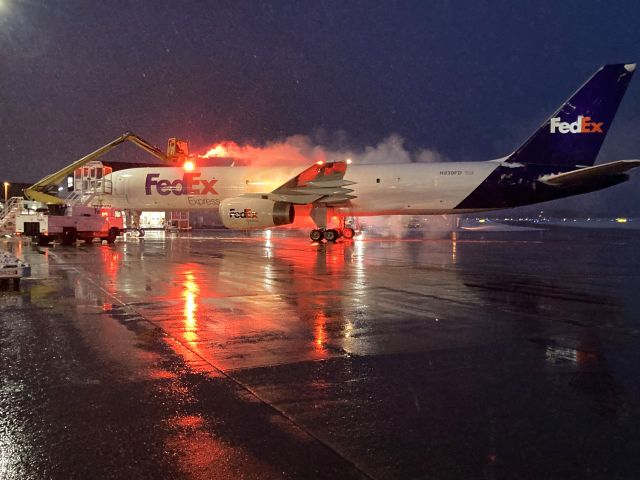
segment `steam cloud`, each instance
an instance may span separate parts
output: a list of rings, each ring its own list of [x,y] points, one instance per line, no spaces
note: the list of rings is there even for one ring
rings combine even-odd
[[[310,137],[303,135],[297,135],[291,136],[282,141],[268,142],[265,146],[239,145],[234,142],[221,142],[212,147],[203,156],[204,158],[221,157],[233,158],[255,166],[282,165],[307,165],[320,161],[338,161],[350,158],[354,164],[383,164],[445,161],[444,157],[436,151],[431,149],[421,149],[412,153],[405,147],[403,138],[396,134],[392,134],[374,146],[368,146],[363,149],[332,149],[319,145],[312,141]]]
[[[306,166],[319,161],[343,161],[350,158],[354,164],[396,164],[418,162],[438,162],[447,160],[438,152],[431,149],[420,149],[414,152],[408,150],[402,137],[396,134],[392,134],[375,145],[358,149],[350,148],[331,148],[318,144],[307,135],[294,135],[283,140],[270,142],[263,146],[242,145],[227,141],[216,144],[201,156],[207,158],[222,157],[235,159],[239,163],[257,166],[285,165]],[[367,217],[366,222],[369,229],[385,236],[400,237],[406,229],[407,219],[399,216],[395,217],[386,216],[382,217]],[[423,228],[433,230],[450,232],[454,218],[443,217],[423,221]],[[293,228],[315,228],[308,214],[308,209],[303,212],[302,206],[297,215]],[[344,138],[339,142],[344,144]]]

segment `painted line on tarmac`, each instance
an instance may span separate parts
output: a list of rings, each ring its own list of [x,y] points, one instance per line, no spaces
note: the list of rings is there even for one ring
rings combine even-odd
[[[68,270],[74,270],[78,275],[80,280],[89,282],[106,296],[112,299],[116,302],[125,310],[136,315],[141,319],[160,330],[166,337],[171,339],[200,359],[224,377],[228,379],[247,392],[263,404],[270,408],[293,425],[350,465],[367,479],[376,480],[371,474],[365,471],[363,467],[354,462],[328,443],[300,424],[293,418],[284,411],[263,399],[258,393],[249,386],[239,380],[232,375],[214,364],[201,355],[195,350],[168,332],[158,324],[138,312],[132,307],[112,293],[107,290],[90,275],[83,272],[77,267],[73,266]],[[49,253],[49,256],[57,263],[61,264],[64,261],[54,253]]]

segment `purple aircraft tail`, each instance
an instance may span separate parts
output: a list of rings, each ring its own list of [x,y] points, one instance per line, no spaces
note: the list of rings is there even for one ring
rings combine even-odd
[[[508,158],[506,162],[533,165],[592,166],[597,156],[635,69],[636,64],[610,64],[602,67],[568,100],[520,147]]]

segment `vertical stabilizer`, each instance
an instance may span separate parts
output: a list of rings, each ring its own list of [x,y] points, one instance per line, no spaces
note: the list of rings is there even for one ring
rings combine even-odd
[[[610,64],[602,67],[534,133],[531,137],[508,158],[506,162],[532,165],[593,166],[597,156],[637,64]]]

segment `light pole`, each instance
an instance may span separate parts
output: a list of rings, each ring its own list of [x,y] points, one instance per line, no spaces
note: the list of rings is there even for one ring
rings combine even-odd
[[[3,184],[4,188],[4,198],[5,206],[7,205],[8,199],[8,188],[10,185],[10,183],[5,181]]]

